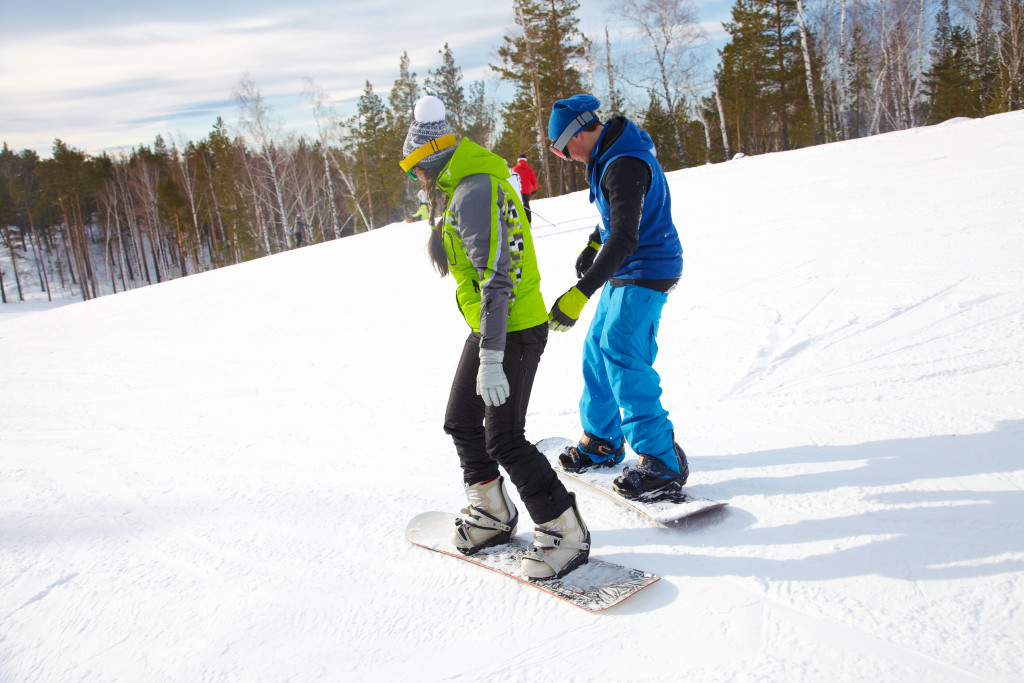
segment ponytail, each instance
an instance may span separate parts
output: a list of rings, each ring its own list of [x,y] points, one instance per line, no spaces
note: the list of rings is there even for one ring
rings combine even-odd
[[[436,219],[439,212],[443,214],[445,207],[439,205],[447,199],[443,192],[436,187],[438,168],[433,169],[422,169],[425,173],[425,183],[424,187],[428,197],[429,223],[431,230],[427,248],[428,254],[435,268],[443,278],[449,274],[449,267],[447,255],[444,245],[443,218],[438,224]]]

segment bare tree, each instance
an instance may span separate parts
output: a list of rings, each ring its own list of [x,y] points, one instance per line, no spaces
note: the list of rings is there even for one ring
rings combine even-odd
[[[305,92],[312,109],[317,128],[320,155],[323,165],[331,228],[335,239],[341,238],[341,225],[337,209],[337,201],[329,153],[332,143],[336,141],[337,132],[339,128],[339,117],[328,107],[326,94],[315,83],[312,79],[307,79]]]
[[[714,96],[717,106],[718,113],[726,160],[731,159],[731,153],[724,110],[720,93],[718,80],[716,75],[714,82]]]
[[[687,59],[689,51],[706,40],[705,35],[698,22],[695,6],[691,0],[624,0],[613,9],[613,14],[628,24],[634,26],[646,41],[648,50],[647,64],[654,67],[639,69],[636,84],[656,94],[664,103],[672,122],[677,155],[680,163],[685,166],[686,158],[680,115],[684,100],[685,80],[681,78],[690,66]]]
[[[286,208],[284,186],[287,173],[288,155],[279,150],[280,123],[275,119],[269,106],[264,102],[261,91],[248,74],[244,74],[232,94],[238,103],[240,112],[240,128],[249,140],[262,163],[249,170],[257,173],[253,180],[262,180],[268,184],[272,197],[269,203],[273,225],[276,229],[273,235],[274,241],[266,239],[265,244],[271,248],[275,247],[279,250],[286,244],[289,222],[289,213]]]
[[[804,17],[803,0],[796,0],[797,14],[796,13],[801,42],[801,48],[805,69],[805,76],[807,92],[813,118],[816,128],[820,126],[820,122],[815,98],[813,82],[813,70],[810,52],[808,33]]]

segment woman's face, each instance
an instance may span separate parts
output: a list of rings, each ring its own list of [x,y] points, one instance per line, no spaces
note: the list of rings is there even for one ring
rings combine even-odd
[[[425,187],[426,184],[426,175],[424,170],[418,166],[417,166],[412,170],[416,176]]]

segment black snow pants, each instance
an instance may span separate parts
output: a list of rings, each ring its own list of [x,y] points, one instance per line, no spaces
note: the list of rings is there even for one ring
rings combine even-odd
[[[554,520],[572,505],[572,498],[560,481],[544,455],[525,438],[525,418],[539,362],[547,341],[548,329],[546,324],[507,334],[503,369],[510,386],[510,395],[502,406],[487,406],[476,392],[480,335],[473,332],[466,341],[453,382],[445,418],[444,429],[453,439],[463,470],[464,482],[469,485],[488,481],[500,475],[499,465],[506,471],[534,522],[538,524]]]

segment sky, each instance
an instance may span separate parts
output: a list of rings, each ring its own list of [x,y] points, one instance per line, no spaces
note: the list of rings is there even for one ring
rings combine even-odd
[[[467,83],[484,79],[490,95],[501,91],[489,64],[498,63],[497,48],[513,30],[511,3],[468,0],[421,4],[393,0],[357,1],[300,0],[296,2],[174,0],[169,3],[144,3],[114,0],[96,2],[0,0],[0,21],[6,38],[0,43],[0,140],[16,151],[30,148],[47,158],[55,138],[91,154],[152,142],[159,133],[168,141],[199,140],[208,134],[219,115],[231,127],[239,116],[232,92],[247,73],[288,132],[311,133],[315,126],[305,93],[311,80],[327,97],[336,114],[351,115],[368,79],[385,99],[397,75],[401,53],[407,51],[419,82],[441,63],[439,52],[447,41]],[[603,44],[611,0],[580,0],[580,30]],[[728,16],[729,0],[714,0],[697,6],[698,16],[712,40],[722,37],[720,20]],[[610,27],[613,42],[625,40],[623,30]]]
[[[656,365],[676,439],[689,455],[688,491],[729,505],[664,529],[597,493],[569,483],[593,538],[592,557],[656,573],[662,579],[606,613],[590,614],[490,571],[409,544],[402,533],[415,514],[432,510],[456,513],[467,504],[457,457],[443,424],[448,391],[469,329],[457,309],[452,278],[438,278],[425,253],[426,222],[397,225],[120,293],[33,311],[18,301],[0,307],[0,681],[519,681],[1020,683],[1024,664],[1024,320],[1024,110],[667,173],[686,262],[659,322]],[[597,306],[590,301],[574,329],[549,335],[528,407],[526,438],[578,437],[583,338]],[[533,232],[544,300],[549,303],[576,283],[574,263],[598,216],[585,191],[533,202]],[[32,259],[21,253],[22,281],[34,301],[43,300]],[[517,538],[531,541],[534,523],[510,485],[520,516]],[[104,257],[93,259],[101,287],[111,284]]]

